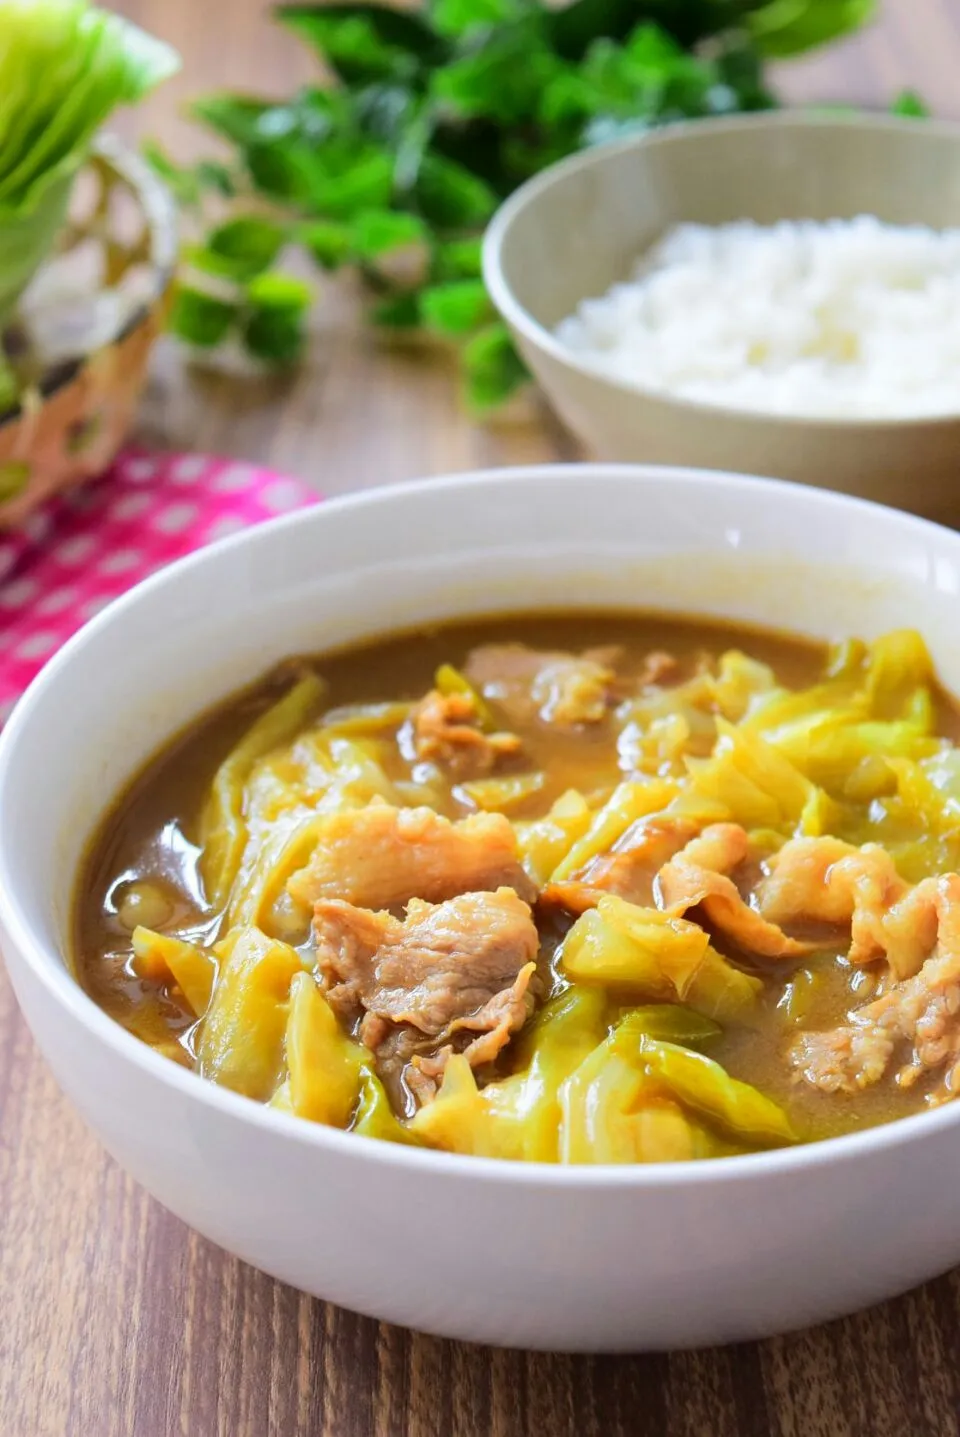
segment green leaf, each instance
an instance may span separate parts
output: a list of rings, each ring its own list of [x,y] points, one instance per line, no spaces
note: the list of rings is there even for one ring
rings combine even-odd
[[[776,99],[765,83],[761,58],[747,36],[736,34],[725,39],[716,58],[716,71],[719,80],[730,88],[740,109],[747,111],[776,108]]]
[[[387,76],[414,77],[423,61],[440,57],[443,48],[438,38],[416,14],[391,7],[372,4],[293,5],[281,4],[273,12],[281,22],[308,42],[349,86]]]
[[[408,85],[389,82],[382,82],[367,85],[353,93],[351,99],[352,121],[364,135],[385,145],[398,146],[421,115],[422,100]]]
[[[482,44],[460,58],[434,71],[430,85],[431,98],[460,118],[484,118],[503,125],[521,123],[536,114],[543,90],[562,68],[562,63],[543,41],[539,14],[526,21],[490,32]]]
[[[232,173],[226,165],[211,161],[202,161],[194,166],[182,166],[175,162],[157,141],[147,140],[142,147],[143,156],[154,171],[166,184],[181,208],[194,209],[199,205],[205,192],[214,192],[225,198],[231,198],[235,195],[236,187]]]
[[[254,186],[263,194],[278,202],[301,203],[309,193],[312,175],[311,167],[301,154],[278,143],[269,145],[255,145],[248,148],[245,154],[246,166]]]
[[[481,331],[462,350],[462,361],[465,399],[471,409],[481,412],[498,407],[530,378],[525,365],[515,349],[506,328],[498,322]]]
[[[241,336],[246,349],[255,357],[268,365],[280,367],[291,365],[301,357],[305,345],[306,335],[303,309],[288,310],[268,308],[253,308],[242,325]]]
[[[636,5],[629,0],[573,0],[572,4],[558,8],[550,20],[551,41],[557,52],[565,58],[575,61],[582,58],[592,43],[602,37],[613,39],[621,38],[637,20]]]
[[[196,165],[194,173],[201,188],[218,194],[222,197],[228,199],[234,198],[236,194],[236,182],[233,174],[227,166],[215,161],[203,160]]]
[[[424,242],[426,235],[425,225],[418,216],[402,212],[376,209],[363,211],[355,217],[352,229],[353,241],[356,252],[361,259],[371,260],[408,245]]]
[[[371,317],[374,323],[387,329],[404,330],[418,328],[422,321],[418,292],[414,290],[398,294],[376,304],[371,311]]]
[[[342,173],[336,174],[319,168],[309,177],[307,198],[310,207],[316,214],[336,219],[351,219],[363,210],[388,208],[393,188],[393,162],[386,152],[370,149],[352,165],[344,168]]]
[[[224,138],[241,147],[253,146],[264,139],[258,127],[265,117],[287,108],[247,96],[220,93],[207,96],[193,103],[189,109],[192,115]]]
[[[915,91],[905,90],[898,95],[891,107],[891,113],[902,117],[915,118],[928,118],[931,112],[923,100]]]
[[[568,6],[559,7],[550,15],[548,23],[551,44],[558,54],[572,61],[580,61],[593,43],[600,39],[620,42],[641,19],[653,20],[675,35],[677,28],[688,31],[688,43],[725,28],[735,20],[733,4],[719,0],[650,0],[641,6],[634,0],[576,0]]]
[[[441,229],[470,229],[485,224],[497,207],[498,197],[491,187],[464,167],[437,154],[426,154],[421,164],[415,189],[416,202],[423,217],[427,222]]]
[[[147,140],[142,146],[142,154],[149,165],[168,187],[179,205],[183,208],[193,208],[199,203],[201,195],[201,186],[197,172],[192,168],[178,165],[157,141]]]
[[[875,16],[877,0],[771,0],[746,16],[746,24],[761,54],[771,58],[784,58],[804,52],[856,31]]]
[[[436,31],[448,37],[459,38],[481,28],[503,24],[523,13],[523,0],[434,0],[429,12],[431,22]]]
[[[249,279],[270,267],[287,241],[288,235],[286,227],[260,216],[236,216],[208,234],[205,248],[212,259],[220,265],[219,272],[239,281]],[[217,263],[207,266],[217,272]]]
[[[176,291],[169,321],[172,332],[188,343],[200,347],[214,347],[223,341],[239,312],[238,305],[214,297],[192,287],[181,285]]]
[[[246,291],[249,304],[255,308],[278,313],[298,314],[309,308],[313,299],[313,292],[309,284],[298,277],[277,271],[256,276],[248,285]]]
[[[438,246],[434,254],[433,273],[438,281],[468,278],[478,278],[482,271],[482,237],[472,237],[463,239],[451,240]]]
[[[331,221],[321,221],[317,220],[303,225],[297,230],[297,237],[309,252],[316,263],[325,269],[334,270],[346,262],[353,252],[353,233],[348,225]]]
[[[432,328],[443,335],[460,336],[469,333],[493,315],[493,309],[482,279],[464,279],[434,286],[424,291],[421,296],[420,305],[423,319]]]

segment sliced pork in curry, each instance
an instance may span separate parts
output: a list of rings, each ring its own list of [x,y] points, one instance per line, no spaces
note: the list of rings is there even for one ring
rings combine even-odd
[[[474,814],[454,823],[429,808],[398,809],[383,802],[372,802],[366,807],[331,814],[319,833],[316,849],[308,866],[291,877],[287,888],[296,902],[308,905],[327,898],[338,898],[369,909],[393,909],[417,897],[434,903],[466,892],[511,887],[523,898],[532,899],[536,893],[519,860],[514,828],[501,814]]]
[[[467,678],[514,723],[528,723],[535,719],[562,729],[601,722],[617,699],[617,678],[615,666],[621,652],[618,646],[601,646],[578,655],[564,652],[538,652],[521,644],[484,645],[470,652],[465,669]]]
[[[659,871],[656,880],[661,906],[679,916],[694,908],[701,908],[706,919],[745,952],[768,958],[800,957],[811,950],[811,944],[790,937],[756,911],[744,900],[731,876],[748,858],[750,851],[749,836],[741,825],[725,823],[711,825],[691,841]]]
[[[461,1050],[473,1067],[491,1063],[533,1010],[532,982],[540,939],[529,908],[509,886],[492,892],[465,893],[436,905],[416,899],[409,901],[403,920],[338,900],[319,900],[315,910],[316,962],[330,1006],[348,1024],[359,1023],[359,1038],[380,1057],[380,1072],[395,1088],[410,1063],[407,1086],[419,1098],[432,1094],[449,1052]]]
[[[910,921],[897,923],[895,904],[909,890],[887,853],[875,844],[859,848],[830,837],[791,840],[769,862],[769,875],[758,888],[757,899],[761,915],[778,924],[813,920],[850,928],[849,962],[860,965],[885,956],[898,977],[916,970],[930,945],[925,929],[918,930]]]
[[[596,856],[568,878],[545,885],[539,901],[546,906],[556,906],[572,913],[579,913],[595,906],[604,894],[613,894],[636,904],[646,906],[654,902],[655,883],[663,866],[698,835],[699,827],[695,821],[679,816],[661,814],[637,819],[606,853]]]
[[[459,692],[444,694],[434,688],[416,706],[411,717],[412,745],[416,758],[437,763],[445,767],[459,779],[473,778],[490,773],[502,759],[516,757],[522,747],[520,738],[508,732],[485,732],[475,697],[469,693]]]

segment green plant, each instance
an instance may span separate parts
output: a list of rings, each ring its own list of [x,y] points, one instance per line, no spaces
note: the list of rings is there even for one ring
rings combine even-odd
[[[180,168],[155,144],[148,151],[153,163],[203,224],[211,204],[232,203],[231,217],[188,250],[172,325],[192,345],[214,346],[233,333],[260,359],[284,364],[298,357],[311,296],[309,287],[273,268],[290,246],[298,246],[324,271],[354,265],[368,284],[373,322],[392,329],[425,329],[458,344],[467,401],[480,411],[500,404],[524,378],[524,368],[493,312],[481,278],[479,234],[501,200],[539,169],[585,146],[669,120],[762,109],[775,103],[763,77],[766,60],[792,55],[853,31],[871,16],[875,0],[577,0],[559,9],[536,0],[430,0],[420,11],[367,3],[277,6],[275,16],[314,49],[330,80],[276,101],[235,94],[215,94],[195,102],[192,113],[229,146],[230,160]]]

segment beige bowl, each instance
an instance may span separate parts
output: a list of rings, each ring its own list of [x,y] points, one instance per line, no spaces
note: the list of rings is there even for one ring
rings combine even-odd
[[[490,293],[533,372],[568,427],[600,458],[699,466],[785,478],[867,497],[948,521],[960,521],[960,373],[957,378],[957,413],[946,417],[887,421],[790,419],[677,399],[596,372],[556,340],[551,331],[583,298],[602,294],[630,271],[635,260],[665,229],[681,221],[708,223],[875,215],[885,222],[960,228],[960,127],[884,117],[823,116],[781,112],[677,125],[580,154],[549,169],[516,192],[495,216],[484,242],[484,274]]]

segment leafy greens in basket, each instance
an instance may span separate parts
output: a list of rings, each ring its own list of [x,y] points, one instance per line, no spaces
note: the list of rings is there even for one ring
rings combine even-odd
[[[94,133],[117,106],[135,101],[177,68],[176,53],[120,17],[88,5],[87,0],[0,0],[0,315],[16,297],[48,249],[64,216],[69,184],[83,160]]]
[[[563,7],[534,0],[433,0],[417,10],[372,4],[279,5],[274,14],[317,53],[325,75],[284,100],[220,93],[197,101],[192,113],[231,147],[228,159],[181,169],[155,144],[150,157],[187,206],[203,214],[210,201],[236,200],[235,212],[190,250],[173,317],[174,330],[190,343],[211,348],[237,335],[251,354],[267,362],[288,363],[301,353],[310,286],[273,268],[288,246],[300,246],[321,269],[358,268],[372,296],[372,319],[384,328],[429,331],[459,344],[467,399],[478,410],[498,405],[525,378],[525,370],[489,303],[480,274],[479,234],[501,200],[541,168],[583,147],[644,127],[673,120],[768,108],[775,103],[763,77],[765,60],[793,55],[858,29],[874,12],[874,0],[581,0]]]
[[[0,0],[0,327],[6,324],[23,290],[52,249],[65,220],[72,183],[101,124],[118,106],[134,102],[175,71],[179,62],[174,50],[120,17],[90,5],[86,0]],[[0,345],[0,410],[14,402],[20,387]]]

